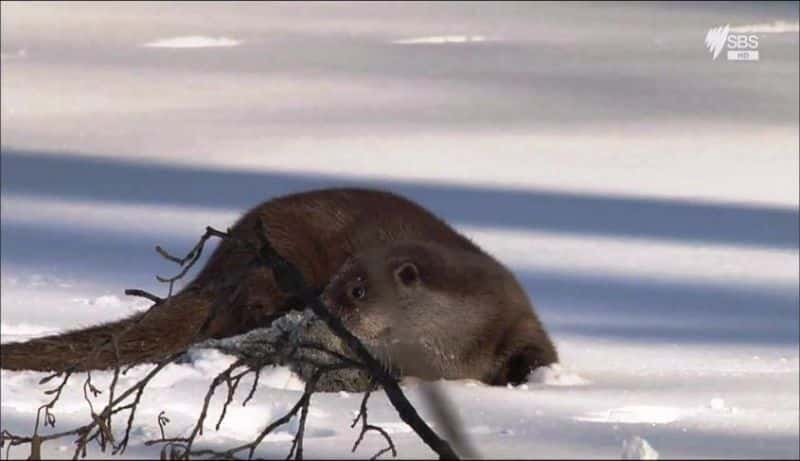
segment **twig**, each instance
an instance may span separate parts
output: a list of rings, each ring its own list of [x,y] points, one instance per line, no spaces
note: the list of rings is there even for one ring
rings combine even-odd
[[[255,376],[250,390],[246,398],[243,400],[242,405],[244,407],[251,400],[254,395],[257,386],[258,384],[261,370],[260,368],[256,370],[255,371]]]
[[[127,295],[145,298],[152,301],[157,304],[162,303],[164,299],[148,292],[140,289],[126,289],[123,293]]]
[[[391,451],[393,457],[397,457],[397,452],[393,442],[390,436],[383,428],[373,425],[367,423],[367,402],[372,391],[366,391],[362,400],[359,412],[353,421],[350,427],[353,429],[360,419],[362,423],[362,427],[359,435],[352,448],[351,452],[355,452],[362,441],[366,433],[371,430],[377,432],[382,435],[387,442],[388,446],[378,451],[371,459],[376,459],[386,452]]]
[[[32,451],[38,448],[35,444],[40,444],[44,442],[72,435],[76,435],[79,437],[76,441],[77,446],[74,458],[80,453],[85,453],[86,445],[90,440],[88,436],[91,431],[97,428],[98,421],[94,420],[89,423],[66,431],[40,436],[36,433],[30,437],[19,436],[11,433],[6,430],[0,432],[0,443],[9,443],[9,447],[27,443],[32,444]],[[113,401],[110,407],[106,407],[101,414],[108,412],[113,413],[129,408],[129,405],[111,410],[111,407],[118,405],[133,393],[145,388],[151,379],[167,365],[177,358],[177,353],[160,362],[141,379],[125,391]]]
[[[237,388],[242,377],[254,371],[250,367],[243,372],[233,377],[227,376],[225,380],[228,390],[226,400],[224,404],[217,423],[215,427],[216,430],[219,430],[221,424],[226,414],[227,409],[230,403],[232,402],[234,394]]]
[[[164,428],[170,421],[170,419],[169,418],[165,416],[165,412],[163,409],[159,414],[157,418],[162,440],[165,439],[165,435]]]
[[[53,389],[43,392],[46,394],[55,394],[51,401],[39,407],[34,427],[34,437],[38,435],[38,432],[40,420],[40,415],[43,409],[44,411],[44,426],[50,425],[51,427],[55,427],[55,417],[50,411],[59,399],[64,388],[72,374],[71,372],[57,372],[41,380],[40,384],[48,382],[52,379],[65,374],[60,385]]]
[[[158,281],[169,284],[169,292],[168,299],[172,294],[173,283],[185,276],[189,270],[199,259],[202,253],[205,244],[208,239],[212,237],[227,238],[229,234],[217,230],[207,225],[206,231],[190,252],[182,258],[175,257],[170,254],[160,246],[155,247],[156,250],[162,257],[178,264],[183,268],[179,273],[172,277],[166,277],[156,276]]]
[[[292,458],[293,452],[295,455],[295,460],[303,460],[303,443],[308,412],[310,404],[310,400],[317,382],[317,379],[312,379],[307,385],[302,399],[301,410],[301,415],[298,424],[298,428],[292,443],[290,451],[286,458],[287,461]]]

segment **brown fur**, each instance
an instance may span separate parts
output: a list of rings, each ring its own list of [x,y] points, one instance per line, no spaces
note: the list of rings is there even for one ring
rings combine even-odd
[[[495,384],[517,383],[523,381],[531,369],[557,361],[556,351],[534,312],[528,298],[511,273],[497,261],[484,253],[423,241],[403,241],[366,250],[346,262],[323,293],[323,299],[340,317],[348,328],[369,345],[400,375],[408,375],[429,379],[474,379]]]
[[[515,360],[521,364],[546,364],[555,360],[555,350],[533,314],[529,302],[509,272],[475,245],[425,209],[410,201],[388,192],[353,189],[328,189],[290,195],[268,201],[249,211],[230,230],[234,236],[257,244],[256,223],[262,218],[267,226],[267,236],[279,253],[296,265],[311,286],[320,293],[345,262],[360,254],[414,240],[438,247],[438,253],[451,258],[445,272],[437,265],[420,265],[435,275],[440,294],[450,292],[467,299],[466,305],[493,305],[492,300],[503,300],[494,311],[484,309],[477,315],[504,318],[503,322],[517,325],[514,329],[491,327],[475,345],[485,351],[494,350],[496,358],[506,362]],[[124,364],[152,361],[183,349],[195,341],[207,338],[232,336],[269,323],[291,307],[293,302],[281,293],[268,269],[251,266],[252,252],[230,241],[223,241],[193,282],[167,302],[153,307],[149,313],[94,327],[19,343],[0,345],[0,366],[5,369],[59,370],[75,366],[79,369],[101,369],[113,367],[116,355],[111,348],[99,354],[86,356],[98,342],[106,341],[113,333],[129,328],[118,344],[119,361]],[[477,294],[460,285],[463,281],[483,274],[482,269],[493,275],[479,286],[487,292]],[[221,313],[202,336],[195,335],[216,301]],[[487,375],[480,378],[488,382],[505,383],[514,373],[499,368],[495,377]],[[441,334],[458,334],[459,325],[447,325]],[[450,279],[453,267],[461,269],[460,278]],[[469,296],[484,296],[484,300],[477,303]]]

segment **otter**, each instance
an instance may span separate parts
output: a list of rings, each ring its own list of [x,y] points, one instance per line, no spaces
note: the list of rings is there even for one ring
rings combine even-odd
[[[267,326],[290,310],[303,308],[280,290],[269,268],[252,264],[253,253],[236,240],[259,244],[258,221],[266,223],[266,236],[276,250],[300,270],[306,281],[352,332],[371,346],[385,362],[404,376],[457,379],[470,378],[497,385],[522,382],[533,368],[557,362],[557,352],[520,284],[505,266],[422,206],[390,192],[364,189],[324,189],[282,196],[265,202],[246,213],[228,230],[233,239],[224,239],[192,282],[179,292],[143,312],[121,320],[74,331],[0,346],[0,368],[14,370],[81,371],[156,361],[170,356],[204,339],[229,337]],[[95,347],[125,329],[113,350]]]

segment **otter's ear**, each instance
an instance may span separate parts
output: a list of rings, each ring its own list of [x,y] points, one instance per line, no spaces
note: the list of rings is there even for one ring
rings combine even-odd
[[[394,277],[397,284],[406,287],[414,286],[420,283],[419,271],[416,265],[411,262],[404,262],[397,267],[394,271]]]

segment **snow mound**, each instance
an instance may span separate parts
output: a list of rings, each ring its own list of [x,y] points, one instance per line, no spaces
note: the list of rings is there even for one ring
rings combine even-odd
[[[658,459],[659,455],[657,451],[644,439],[638,436],[634,436],[622,442],[623,444],[623,448],[622,459],[631,459],[654,460]]]
[[[579,386],[589,384],[589,381],[574,373],[566,369],[560,365],[561,364],[556,363],[549,366],[537,368],[531,372],[528,379],[529,383],[536,384],[541,384],[553,386]]]

